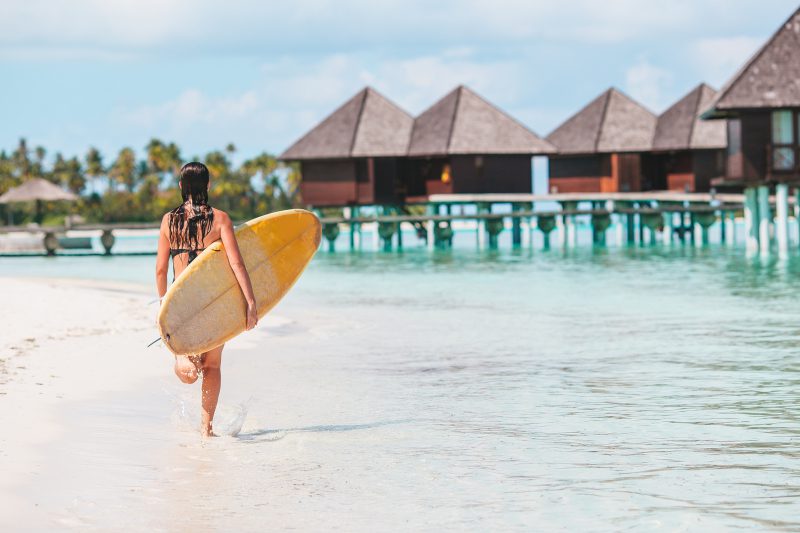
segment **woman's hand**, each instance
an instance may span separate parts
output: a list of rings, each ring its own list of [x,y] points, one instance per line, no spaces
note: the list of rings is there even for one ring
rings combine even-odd
[[[257,324],[258,320],[258,316],[257,307],[255,302],[249,302],[247,306],[246,319],[246,330],[250,330],[254,328]]]

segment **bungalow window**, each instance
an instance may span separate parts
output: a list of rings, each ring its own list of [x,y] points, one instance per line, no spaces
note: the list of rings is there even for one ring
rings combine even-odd
[[[776,171],[791,171],[795,169],[796,163],[797,139],[794,124],[794,113],[789,110],[780,110],[772,112],[772,168]]]
[[[731,119],[727,121],[728,138],[727,155],[727,175],[732,178],[741,178],[743,174],[742,139],[741,138],[741,121],[738,119]]]

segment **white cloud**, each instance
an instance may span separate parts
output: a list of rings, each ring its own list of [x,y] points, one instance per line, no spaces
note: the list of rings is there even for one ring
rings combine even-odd
[[[674,33],[697,27],[719,0],[676,0],[648,5],[639,0],[573,0],[569,2],[546,0],[443,0],[437,3],[418,0],[341,0],[297,0],[293,2],[267,2],[256,0],[116,0],[78,0],[62,1],[42,0],[3,0],[0,10],[0,47],[23,53],[27,47],[43,50],[74,49],[74,54],[98,49],[105,52],[199,54],[211,51],[223,54],[253,55],[310,51],[327,52],[384,47],[397,48],[419,46],[451,47],[455,50],[504,43],[525,43],[539,39],[560,42],[616,43],[658,33]]]
[[[730,37],[706,38],[695,41],[690,47],[690,51],[693,64],[705,76],[707,81],[719,89],[749,58],[764,42],[763,38],[740,36]]]
[[[660,112],[670,103],[667,98],[670,92],[669,88],[673,78],[670,72],[651,64],[642,58],[637,64],[629,68],[625,74],[625,90],[630,96],[655,112]]]
[[[354,56],[333,55],[314,62],[300,64],[286,58],[264,64],[261,78],[252,88],[237,94],[213,96],[196,87],[185,90],[173,98],[159,104],[119,108],[112,114],[115,126],[136,131],[141,139],[155,136],[177,141],[189,150],[200,151],[229,142],[254,150],[278,151],[283,149],[365,85],[371,85],[411,113],[418,113],[460,83],[464,83],[504,108],[512,107],[519,101],[517,91],[524,85],[514,64],[503,62],[482,62],[461,53],[455,55],[429,56],[385,61],[370,65]]]

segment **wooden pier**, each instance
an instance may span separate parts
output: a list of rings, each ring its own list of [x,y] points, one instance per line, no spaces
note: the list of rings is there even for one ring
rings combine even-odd
[[[619,245],[688,243],[703,245],[709,243],[709,229],[719,226],[719,240],[731,246],[737,243],[735,224],[737,217],[744,219],[744,241],[746,253],[768,255],[776,248],[779,256],[786,257],[789,246],[789,215],[799,220],[800,193],[796,190],[791,203],[788,186],[778,185],[773,196],[767,187],[748,189],[745,194],[705,194],[658,192],[644,193],[568,194],[537,195],[525,194],[431,195],[426,201],[398,206],[354,206],[344,209],[344,217],[320,217],[327,250],[334,251],[342,229],[347,229],[349,250],[363,249],[362,227],[372,225],[376,250],[403,249],[403,228],[413,228],[420,243],[430,248],[451,248],[456,235],[454,224],[474,226],[476,247],[492,249],[499,247],[499,237],[503,231],[510,231],[512,247],[534,247],[534,232],[540,232],[543,249],[551,247],[554,233],[561,247],[577,247],[579,227],[588,228],[593,246],[605,246],[610,228],[616,229],[614,242]],[[84,250],[92,248],[91,239],[82,234],[99,235],[104,254],[114,254],[115,232],[123,230],[158,230],[159,223],[89,224],[70,227],[0,227],[0,234],[22,232],[39,236],[45,253],[52,256],[62,250]]]

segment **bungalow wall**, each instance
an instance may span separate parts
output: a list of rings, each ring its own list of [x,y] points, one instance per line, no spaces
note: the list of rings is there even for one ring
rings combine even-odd
[[[403,177],[405,169],[405,162],[403,158],[388,157],[384,158],[363,158],[324,160],[309,160],[301,161],[301,191],[303,202],[309,205],[328,206],[385,204],[403,203],[406,192]]]
[[[742,112],[739,118],[728,120],[728,143],[726,181],[745,184],[765,181],[800,182],[800,109],[777,110],[754,112]]]
[[[407,186],[409,196],[421,196],[435,194],[521,193],[532,193],[532,159],[530,155],[455,155],[447,157],[425,158],[416,158],[409,160]]]
[[[549,189],[551,193],[592,193],[635,192],[645,190],[651,190],[658,185],[653,181],[655,160],[648,154],[630,153],[613,153],[609,154],[598,154],[559,156],[552,156],[549,161]]]
[[[657,161],[656,175],[658,180],[666,190],[694,192],[709,192],[712,180],[725,174],[725,150],[682,150],[673,152],[654,154],[653,156]]]

